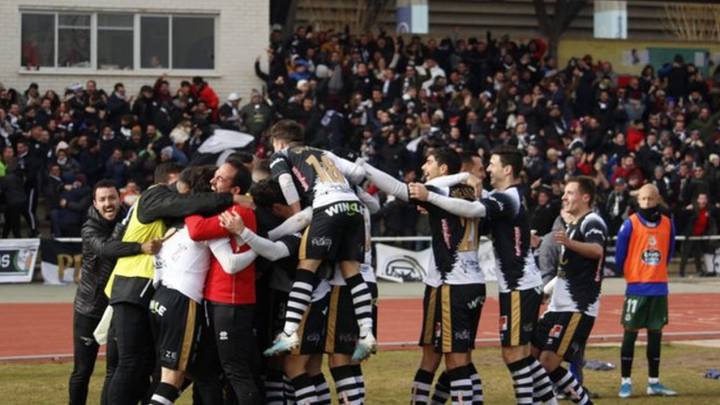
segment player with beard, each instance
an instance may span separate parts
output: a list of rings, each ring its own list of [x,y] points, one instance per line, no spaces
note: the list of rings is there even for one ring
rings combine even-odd
[[[184,221],[177,221],[166,234],[162,249],[155,255],[155,292],[150,303],[150,308],[154,338],[161,368],[161,382],[156,388],[150,400],[150,405],[170,405],[179,397],[184,381],[192,375],[200,379],[211,378],[215,367],[208,367],[216,353],[197,352],[201,329],[203,292],[211,261],[211,255],[217,259],[226,273],[233,274],[246,269],[255,261],[256,254],[249,250],[237,254],[233,252],[228,238],[221,238],[204,242],[197,242],[192,240]],[[185,168],[176,183],[179,194],[196,194],[210,191],[210,184],[216,169],[213,165]],[[221,401],[221,391],[216,384],[214,392],[200,389],[199,394],[205,403],[216,403]]]
[[[498,282],[500,311],[500,330],[503,358],[513,378],[517,404],[530,404],[534,402],[555,402],[552,384],[540,363],[531,355],[530,344],[538,317],[542,294],[541,290],[542,280],[530,248],[530,228],[519,176],[523,166],[522,156],[517,149],[509,146],[502,146],[493,150],[487,171],[494,189],[488,196],[477,201],[458,198],[428,191],[422,184],[410,184],[410,193],[415,198],[441,208],[449,213],[467,218],[484,218],[488,221],[485,225],[491,232],[498,265],[496,269]]]
[[[267,388],[265,402],[269,404],[277,404],[291,399],[282,392],[282,371],[293,381],[310,381],[310,386],[295,386],[295,395],[298,404],[330,404],[330,395],[328,386],[321,370],[324,331],[330,287],[327,281],[323,279],[313,291],[309,309],[298,329],[300,344],[288,354],[280,358],[272,358],[267,375],[270,379]],[[295,272],[298,254],[302,240],[301,234],[297,232],[282,236],[275,241],[262,237],[245,226],[240,216],[233,213],[223,213],[220,217],[221,226],[237,236],[238,243],[245,243],[255,252],[263,258],[279,265],[270,276],[274,282],[270,285],[280,289],[272,292],[274,296],[270,304],[276,308],[286,302],[289,291],[288,284],[292,284],[292,279],[282,272]],[[261,181],[250,190],[256,205],[256,210],[268,210],[287,217],[289,211],[279,186],[275,181]],[[269,311],[277,318],[270,321],[272,327],[276,333],[282,329],[284,311]]]
[[[485,296],[484,274],[479,267],[477,253],[479,238],[479,228],[477,220],[448,212],[420,199],[415,198],[412,189],[385,173],[365,163],[364,167],[370,180],[383,191],[405,201],[413,202],[428,212],[432,235],[432,248],[435,261],[424,281],[426,285],[423,307],[423,324],[419,343],[423,350],[423,357],[414,379],[412,390],[412,401],[416,404],[426,404],[430,402],[430,391],[437,368],[444,358],[453,403],[482,403],[483,399],[481,380],[471,361],[471,354]],[[457,174],[462,163],[456,152],[446,148],[438,148],[430,151],[422,168],[428,188],[439,194],[474,201],[476,192],[473,187],[455,182],[453,186],[438,185],[443,176]]]

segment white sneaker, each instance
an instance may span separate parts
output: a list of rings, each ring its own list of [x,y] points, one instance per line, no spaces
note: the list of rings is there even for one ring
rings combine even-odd
[[[299,346],[300,341],[296,331],[289,335],[282,331],[276,338],[272,346],[264,351],[263,354],[267,357],[273,356],[281,353],[288,352]]]
[[[352,358],[352,360],[356,361],[360,361],[365,359],[369,357],[373,352],[374,354],[377,344],[376,340],[371,331],[366,336],[359,339],[356,345]]]

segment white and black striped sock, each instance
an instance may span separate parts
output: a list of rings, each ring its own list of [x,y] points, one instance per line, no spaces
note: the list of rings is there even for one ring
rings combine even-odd
[[[369,288],[363,279],[361,274],[357,274],[346,279],[346,282],[351,294],[355,316],[357,321],[360,333],[360,337],[364,337],[367,333],[372,331],[373,324],[372,315],[372,296]]]
[[[310,304],[313,291],[317,283],[317,279],[314,273],[308,270],[301,269],[297,269],[296,276],[289,294],[287,303],[285,323],[283,330],[285,334],[290,335],[296,332]]]
[[[321,373],[310,377],[315,387],[317,399],[316,405],[331,405],[331,396],[328,384],[323,374]]]
[[[283,374],[281,371],[271,369],[267,369],[266,378],[264,382],[265,394],[265,403],[268,405],[285,405]]]
[[[482,405],[484,402],[484,395],[482,385],[482,381],[480,377],[478,372],[473,363],[467,365],[469,372],[473,387],[473,405]]]
[[[576,380],[574,376],[563,367],[560,366],[548,375],[559,392],[562,392],[568,395],[573,402],[583,405],[591,405],[593,404],[585,390],[580,383]]]
[[[517,404],[533,404],[533,381],[529,365],[528,364],[527,358],[515,362],[507,365],[507,366],[511,373],[514,383],[513,385]]]
[[[440,405],[446,403],[450,397],[450,381],[446,371],[443,371],[435,383],[432,397],[430,403],[433,405]]]
[[[411,404],[416,405],[425,405],[429,403],[430,397],[430,392],[434,378],[434,374],[422,369],[418,369],[415,375],[412,387],[411,398]]]
[[[356,384],[356,386],[361,396],[363,403],[365,396],[365,388],[364,377],[362,371],[361,364],[351,365]]]
[[[331,368],[331,373],[335,382],[337,398],[340,405],[361,405],[364,401],[364,397],[359,388],[351,365],[346,365],[337,367]]]
[[[285,405],[294,405],[295,401],[295,391],[291,380],[285,375],[283,375],[283,383],[284,389]]]
[[[296,404],[301,405],[312,405],[317,403],[318,399],[316,395],[316,390],[315,386],[309,376],[305,373],[292,379],[292,384],[295,390],[295,398]]]
[[[466,366],[460,366],[446,371],[447,374],[450,381],[450,386],[451,400],[453,405],[473,404],[473,388],[468,369]]]
[[[528,362],[533,380],[533,398],[534,402],[542,402],[544,403],[550,401],[555,397],[553,389],[553,384],[542,365],[533,357],[529,357]]]

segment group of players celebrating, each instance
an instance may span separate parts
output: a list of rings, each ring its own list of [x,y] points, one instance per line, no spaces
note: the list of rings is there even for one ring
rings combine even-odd
[[[161,165],[156,172],[156,185],[146,191],[126,216],[122,243],[159,244],[155,256],[150,248],[119,258],[105,289],[112,311],[110,334],[117,347],[117,363],[105,384],[103,403],[171,405],[193,380],[196,404],[222,404],[229,395],[239,404],[330,404],[330,391],[321,368],[326,353],[340,404],[363,404],[366,392],[360,363],[376,352],[377,292],[371,254],[370,215],[380,207],[378,201],[363,190],[362,183],[370,181],[387,194],[416,205],[430,217],[433,260],[426,277],[420,340],[422,359],[411,388],[411,403],[483,404],[482,382],[471,355],[486,293],[484,276],[476,257],[481,234],[489,234],[494,246],[500,305],[499,328],[503,359],[512,377],[517,404],[554,403],[556,394],[564,394],[578,404],[592,404],[587,391],[561,363],[583,350],[598,312],[607,229],[602,219],[592,211],[596,183],[588,177],[569,178],[562,199],[568,226],[552,235],[559,247],[558,272],[545,314],[538,318],[543,296],[543,282],[531,248],[531,233],[520,180],[523,157],[513,146],[494,149],[487,170],[494,191],[487,193],[471,171],[482,171],[482,161],[469,161],[481,167],[465,167],[457,153],[447,148],[429,148],[422,168],[425,182],[405,184],[359,159],[353,163],[329,152],[304,145],[303,127],[288,119],[275,124],[270,131],[275,152],[270,163],[272,178],[252,184],[249,170],[239,161],[230,160],[218,168],[192,167],[182,171],[171,165]],[[160,379],[151,384],[155,361],[161,365]],[[267,361],[260,363],[258,345],[264,345]],[[445,368],[433,386],[436,371],[444,358]],[[256,269],[261,275],[262,292],[256,292]]]

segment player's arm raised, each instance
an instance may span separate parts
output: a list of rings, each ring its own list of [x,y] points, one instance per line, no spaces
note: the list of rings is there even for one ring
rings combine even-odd
[[[376,185],[381,190],[387,194],[394,196],[405,202],[409,201],[409,197],[408,188],[406,184],[396,179],[390,175],[366,163],[363,166],[366,173],[366,177]]]

